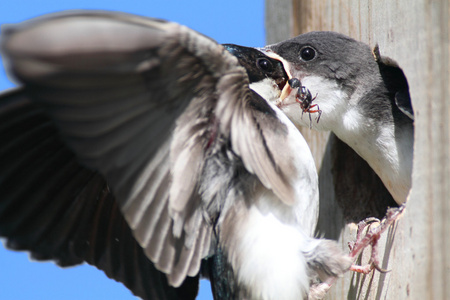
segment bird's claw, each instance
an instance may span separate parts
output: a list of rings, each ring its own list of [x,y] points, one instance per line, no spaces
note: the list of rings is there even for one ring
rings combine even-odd
[[[356,240],[354,241],[349,242],[348,245],[350,249],[350,251],[353,251],[357,243],[357,242],[362,240],[361,236],[364,230],[367,226],[371,226],[373,223],[378,222],[376,223],[381,223],[381,222],[378,218],[370,217],[359,222],[357,226],[357,231]],[[351,257],[355,257],[351,254],[350,255]]]
[[[369,264],[364,266],[354,265],[350,266],[350,270],[361,273],[366,274],[370,273],[374,269],[375,269],[382,273],[386,273],[390,271],[380,267],[378,256],[378,249],[377,244],[381,234],[387,230],[397,219],[406,206],[404,204],[397,208],[389,208],[386,215],[381,221],[375,218],[368,218],[360,222],[358,225],[356,240],[349,243],[350,253],[350,257],[356,259],[359,255],[367,246],[371,245],[372,250]],[[366,234],[362,237],[362,233],[367,226],[369,226],[376,222],[380,224],[372,229],[369,227]]]

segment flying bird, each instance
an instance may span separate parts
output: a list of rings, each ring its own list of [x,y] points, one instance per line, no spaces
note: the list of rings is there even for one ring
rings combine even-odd
[[[310,113],[317,114],[315,123],[303,117],[304,110],[297,100],[297,90],[286,86],[283,97],[277,100],[276,104],[289,118],[295,125],[310,127],[316,130],[332,131],[336,136],[350,146],[367,162],[380,178],[399,206],[406,201],[411,185],[414,133],[413,122],[414,118],[407,81],[402,71],[395,62],[380,55],[377,47],[372,53],[368,45],[338,33],[325,31],[306,33],[285,41],[263,48],[267,55],[283,62],[284,67],[290,78],[297,78],[315,99],[310,98],[316,111]]]
[[[30,250],[35,259],[51,259],[64,266],[87,262],[105,271],[106,275],[124,283],[134,294],[147,299],[195,299],[198,287],[198,277],[202,260],[213,256],[218,248],[231,266],[240,289],[238,297],[250,299],[299,299],[307,297],[311,279],[317,275],[323,278],[341,275],[352,263],[333,241],[313,238],[318,212],[318,179],[312,155],[306,142],[294,125],[275,104],[287,82],[287,77],[282,64],[255,49],[231,45],[222,46],[197,32],[175,23],[115,12],[75,11],[42,17],[3,29],[1,49],[9,73],[22,86],[0,96],[0,160],[0,235],[6,238],[8,247],[18,250]]]

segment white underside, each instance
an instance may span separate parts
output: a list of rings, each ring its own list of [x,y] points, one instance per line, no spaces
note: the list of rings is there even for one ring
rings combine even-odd
[[[316,240],[311,238],[297,225],[284,223],[271,212],[264,212],[256,205],[250,208],[244,222],[240,224],[240,233],[236,244],[237,262],[236,267],[238,279],[251,293],[251,299],[271,300],[280,299],[303,299],[309,289],[309,280],[306,261],[303,252],[310,251],[316,244]],[[270,192],[261,195],[261,201],[280,201]]]

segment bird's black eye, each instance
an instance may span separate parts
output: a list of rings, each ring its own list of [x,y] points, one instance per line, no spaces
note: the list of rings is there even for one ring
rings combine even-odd
[[[257,65],[262,71],[267,72],[271,72],[273,70],[273,66],[269,59],[263,58],[261,58],[256,61]]]
[[[300,55],[301,59],[305,61],[309,61],[313,59],[316,55],[316,51],[312,47],[306,46],[300,50]]]

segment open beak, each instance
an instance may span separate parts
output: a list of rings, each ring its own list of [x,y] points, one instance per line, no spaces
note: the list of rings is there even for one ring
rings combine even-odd
[[[285,71],[288,76],[288,80],[292,78],[292,76],[288,67],[288,62],[285,60],[280,56],[275,53],[270,51],[270,50],[261,49],[264,53],[266,55],[269,57],[282,62]],[[283,88],[281,92],[280,99],[280,103],[286,98],[288,97],[292,90],[292,89],[288,83],[286,83]]]

